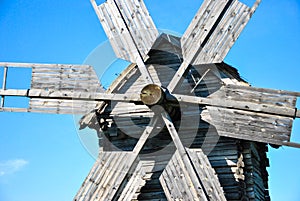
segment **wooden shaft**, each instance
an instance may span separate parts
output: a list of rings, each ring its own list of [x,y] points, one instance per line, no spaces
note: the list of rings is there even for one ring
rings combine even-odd
[[[158,105],[156,104],[161,104],[163,101],[165,96],[163,91],[161,87],[157,85],[153,84],[148,84],[150,85],[145,86],[141,91],[140,97],[142,102],[146,105],[149,106]]]
[[[48,90],[38,89],[20,90],[10,89],[8,90],[0,90],[0,96],[18,96],[32,98],[56,99],[65,99],[63,100],[70,99],[78,100],[93,101],[114,101],[135,102],[139,102],[140,100],[139,96],[135,94],[130,94],[132,95],[128,96],[125,94],[120,94],[100,93],[78,92],[74,91],[60,90]]]
[[[237,109],[246,111],[250,111],[264,113],[285,116],[294,118],[295,116],[295,112],[296,108],[292,109],[293,108],[284,108],[277,106],[270,105],[264,104],[260,104],[248,102],[240,101],[234,101],[225,99],[215,98],[207,98],[192,96],[181,95],[173,94],[174,98],[175,96],[179,102],[192,103],[196,104],[212,106],[226,108],[233,109]]]

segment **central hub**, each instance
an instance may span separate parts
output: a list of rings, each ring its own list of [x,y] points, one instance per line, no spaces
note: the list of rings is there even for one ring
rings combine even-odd
[[[146,105],[150,106],[157,105],[162,103],[164,99],[164,92],[160,86],[153,84],[148,84],[150,85],[146,85],[142,90],[140,96],[142,102]]]

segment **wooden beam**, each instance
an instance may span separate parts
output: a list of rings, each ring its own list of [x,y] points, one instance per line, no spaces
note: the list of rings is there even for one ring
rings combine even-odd
[[[0,112],[28,112],[30,111],[26,108],[0,108]]]
[[[284,95],[289,95],[297,97],[300,97],[300,92],[296,92],[284,90],[280,90],[264,88],[251,87],[247,86],[239,85],[230,85],[232,84],[224,86],[225,88],[240,89],[245,89],[245,90],[249,89],[254,90],[258,92],[266,93],[270,93]]]
[[[204,182],[205,178],[201,177],[202,173],[199,174],[199,167],[193,159],[192,155],[192,151],[190,152],[184,147],[181,141],[174,125],[170,117],[164,110],[161,114],[164,121],[173,141],[177,150],[173,156],[172,159],[178,155],[177,159],[184,175],[186,175],[192,181],[188,184],[190,187],[191,193],[194,194],[193,199],[197,198],[203,200],[216,200],[225,201],[226,199],[223,193],[218,194],[216,193],[213,195],[217,197],[211,197],[211,191],[216,191],[221,192],[218,190],[221,184],[215,185],[209,182]],[[170,166],[170,164],[167,165]]]
[[[289,117],[294,117],[295,113],[295,109],[293,109],[285,107],[276,106],[264,104],[260,104],[249,102],[239,101],[235,101],[224,99],[216,98],[218,97],[205,98],[193,96],[181,95],[174,94],[173,96],[180,102],[199,104],[202,105],[219,107],[233,109],[237,109],[247,111],[251,111],[270,114],[279,115]]]
[[[208,196],[206,195],[205,194],[204,190],[200,183],[200,182],[197,177],[196,173],[193,167],[186,151],[179,137],[175,127],[170,117],[167,113],[168,112],[162,112],[161,114],[166,126],[173,141],[177,150],[177,152],[179,155],[178,159],[182,159],[181,163],[183,163],[182,171],[183,171],[185,175],[189,175],[189,177],[192,181],[191,182],[191,188],[195,190],[193,198],[201,197],[203,200],[209,200]]]
[[[84,65],[68,64],[49,64],[33,63],[22,63],[6,62],[0,62],[0,66],[13,67],[24,68],[43,67],[48,68],[69,67],[77,68],[80,67],[92,67],[88,65]]]
[[[300,143],[288,142],[283,142],[282,144],[286,146],[288,146],[296,148],[300,148]]]
[[[3,96],[18,96],[32,98],[56,99],[61,99],[65,100],[67,99],[72,100],[72,99],[76,100],[95,101],[114,101],[135,102],[140,102],[140,98],[138,94],[130,94],[130,96],[129,96],[125,94],[117,94],[101,93],[97,92],[93,93],[87,92],[77,92],[62,90],[49,90],[37,89],[19,90],[13,89],[10,89],[6,90],[0,90],[0,95]]]

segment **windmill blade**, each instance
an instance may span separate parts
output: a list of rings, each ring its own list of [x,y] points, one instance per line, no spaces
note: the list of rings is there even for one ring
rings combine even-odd
[[[14,63],[0,63],[0,66],[4,67],[5,71],[3,81],[2,80],[3,86],[0,90],[1,102],[0,111],[11,112],[32,112],[47,113],[70,114],[84,114],[95,108],[96,104],[100,101],[109,101],[113,100],[117,101],[134,102],[139,101],[139,97],[134,95],[128,96],[124,94],[111,94],[105,93],[100,84],[96,74],[91,66],[85,65],[46,64]],[[8,77],[8,72],[10,68],[27,68],[31,70],[31,89],[7,89],[6,81]],[[29,107],[27,108],[5,107],[5,97],[10,97],[24,97],[29,98]]]
[[[181,39],[182,52],[184,61],[177,71],[174,77],[169,84],[168,88],[172,93],[185,72],[190,65],[206,64],[211,63],[218,63],[222,62],[233,45],[257,8],[261,1],[262,0],[256,0],[255,4],[250,8],[237,0],[222,0],[218,1],[212,0],[205,0],[191,23]]]
[[[237,0],[220,0],[222,1],[205,0],[188,28],[181,39],[183,54],[184,59],[189,61],[192,65],[211,63],[221,63],[235,42],[255,11],[261,1],[262,0],[257,0],[252,8],[249,7]]]
[[[155,116],[150,123],[145,129],[134,149],[132,152],[100,152],[104,155],[99,155],[98,159],[75,197],[74,200],[79,201],[88,201],[96,199],[100,201],[109,200],[115,200],[121,190],[120,188],[126,188],[131,177],[133,172],[138,172],[137,170],[139,167],[138,156],[143,147],[152,131],[157,121]]]
[[[206,98],[177,95],[173,95],[180,101],[190,103],[194,103],[207,106],[207,113],[201,114],[202,118],[216,127],[219,135],[223,136],[255,141],[274,144],[298,147],[300,146],[299,144],[290,142],[290,137],[292,129],[292,123],[295,118],[300,118],[299,112],[296,108],[296,103],[297,97],[300,97],[300,93],[296,92],[283,91],[234,85],[229,85],[223,87],[218,91]]]
[[[168,200],[193,200],[195,197],[194,192],[198,192],[190,186],[191,180],[190,175],[183,169],[185,168],[183,163],[177,150],[161,175],[159,179],[161,183],[165,193]],[[216,174],[209,161],[207,157],[200,148],[195,150],[186,148],[186,150],[194,164],[195,170],[200,177],[206,192],[207,196],[206,197],[202,197],[198,200],[227,200],[222,196],[224,193]]]
[[[208,160],[205,155],[200,153],[197,157],[194,151],[185,148],[182,143],[171,119],[166,112],[162,112],[162,117],[164,121],[174,143],[177,150],[161,176],[160,181],[167,196],[169,200],[173,200],[172,195],[176,195],[185,200],[215,200],[226,201],[223,191],[217,177],[215,176],[212,168],[209,164]],[[201,163],[206,163],[207,166],[205,168],[201,168]],[[207,176],[211,176],[209,180]]]
[[[95,10],[107,36],[108,37],[117,57],[127,60],[134,63],[137,63],[142,75],[147,83],[153,83],[148,71],[144,63],[144,60],[159,34],[153,22],[143,1],[141,0],[108,0],[104,3],[98,6],[95,0],[91,0],[93,6]]]

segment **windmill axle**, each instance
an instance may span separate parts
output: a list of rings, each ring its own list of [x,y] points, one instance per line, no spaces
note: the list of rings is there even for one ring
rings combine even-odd
[[[141,100],[144,104],[148,106],[152,106],[162,104],[165,99],[165,93],[161,87],[155,84],[148,84],[150,85],[146,85],[141,91],[140,96]]]

